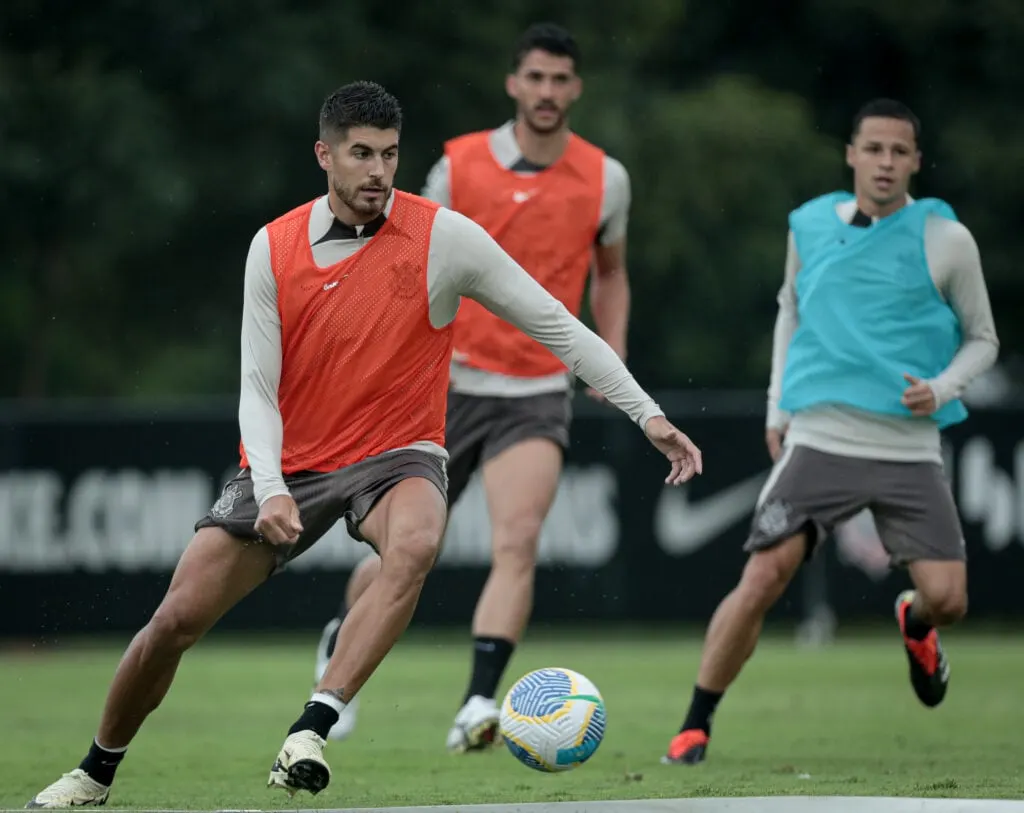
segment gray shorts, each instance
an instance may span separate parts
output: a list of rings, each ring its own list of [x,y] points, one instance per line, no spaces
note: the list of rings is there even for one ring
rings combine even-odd
[[[453,507],[464,490],[476,468],[518,442],[536,438],[549,439],[564,450],[569,446],[569,428],[572,417],[572,396],[570,391],[519,397],[478,396],[449,392],[447,408],[446,443],[450,458],[448,464],[449,485],[448,500]]]
[[[966,550],[959,517],[950,486],[939,464],[928,462],[895,462],[863,459],[825,453],[808,447],[788,447],[772,472],[762,492],[745,548],[749,552],[767,549],[801,532],[807,532],[809,557],[817,546],[836,526],[867,508],[871,511],[882,543],[889,554],[893,566],[903,566],[917,560],[966,560]]]
[[[376,548],[373,542],[360,534],[360,526],[377,502],[392,488],[405,479],[420,477],[431,481],[443,495],[447,495],[447,479],[444,461],[428,452],[415,450],[401,450],[382,454],[332,472],[301,472],[284,476],[285,482],[298,507],[303,530],[293,546],[278,546],[277,570],[307,550],[316,542],[339,520],[344,519],[350,536]],[[219,527],[236,537],[254,541],[258,536],[254,528],[258,513],[250,470],[246,468],[226,484],[220,497],[205,516],[196,523],[195,528]]]

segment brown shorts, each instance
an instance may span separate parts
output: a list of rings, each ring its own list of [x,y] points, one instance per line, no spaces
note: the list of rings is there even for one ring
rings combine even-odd
[[[446,443],[450,458],[448,464],[449,485],[448,498],[453,507],[478,467],[514,444],[527,439],[542,438],[551,440],[564,450],[569,446],[569,428],[572,417],[572,393],[560,392],[518,397],[477,396],[448,392]]]
[[[808,533],[808,558],[817,545],[838,525],[866,508],[871,511],[881,540],[894,566],[903,566],[918,560],[966,560],[963,532],[950,486],[940,465],[929,462],[894,462],[856,458],[826,453],[807,447],[788,447],[774,468],[759,498],[745,550],[752,552],[769,548],[803,531]]]
[[[389,490],[403,480],[416,477],[427,479],[435,485],[443,495],[447,495],[447,479],[444,460],[428,452],[416,450],[398,450],[373,457],[332,472],[301,472],[284,476],[285,482],[298,507],[304,531],[293,546],[278,546],[277,570],[310,548],[339,520],[345,520],[349,535],[374,547],[373,542],[362,536],[359,527],[376,504]],[[236,537],[253,540],[258,537],[254,527],[258,512],[250,470],[245,469],[227,483],[220,497],[205,516],[196,523],[195,530],[207,527],[219,527]]]

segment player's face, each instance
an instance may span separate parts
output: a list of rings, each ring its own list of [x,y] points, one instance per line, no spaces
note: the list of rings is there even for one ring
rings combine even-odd
[[[582,82],[575,73],[573,60],[566,56],[557,56],[541,50],[533,50],[525,55],[515,73],[509,75],[506,80],[507,94],[516,101],[518,118],[534,131],[540,133],[554,132],[564,127],[569,109],[579,96],[582,89]]]
[[[865,196],[880,208],[904,200],[908,190],[911,177],[918,172],[920,165],[920,154],[917,147],[912,123],[903,120],[881,117],[869,117],[862,121],[858,134],[847,148],[847,162],[854,172],[854,185],[858,196]]]
[[[356,127],[350,129],[346,139],[333,146],[319,140],[316,145],[316,153],[321,166],[327,173],[331,188],[341,203],[359,217],[368,221],[382,212],[391,192],[398,161],[398,131],[394,129],[379,129],[372,127]]]

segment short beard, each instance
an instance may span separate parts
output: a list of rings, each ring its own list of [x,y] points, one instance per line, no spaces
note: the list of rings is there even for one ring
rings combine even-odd
[[[360,187],[354,189],[343,186],[339,181],[335,180],[333,184],[333,189],[338,198],[344,205],[357,214],[370,217],[378,215],[384,210],[391,191],[389,187],[385,187],[379,203],[362,202],[358,198]]]
[[[566,114],[560,111],[558,116],[552,124],[547,126],[540,126],[535,123],[529,113],[523,113],[522,120],[531,131],[539,135],[548,135],[559,131],[565,126],[566,120]]]

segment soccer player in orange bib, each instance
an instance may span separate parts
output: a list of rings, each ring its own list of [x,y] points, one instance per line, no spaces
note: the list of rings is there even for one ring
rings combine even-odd
[[[571,131],[567,113],[582,91],[579,47],[567,31],[550,23],[530,27],[514,46],[506,90],[516,104],[516,118],[493,130],[470,133],[450,140],[429,175],[423,195],[478,222],[523,268],[572,313],[578,316],[589,277],[591,310],[599,333],[621,358],[625,358],[630,294],[624,258],[631,183],[622,164]],[[472,671],[446,740],[452,753],[484,748],[495,742],[498,720],[497,689],[531,613],[539,532],[555,498],[570,433],[572,380],[561,358],[479,302],[465,301],[454,324],[454,355],[448,399],[446,444],[450,455],[448,499],[454,506],[475,471],[481,471],[492,531],[491,571],[478,601],[472,623]],[[368,556],[352,575],[340,612],[325,627],[318,646],[315,679],[320,678],[335,647],[337,631],[346,612],[379,570],[379,559]],[[352,703],[329,733],[332,739],[346,738],[355,727],[357,706]]]
[[[377,84],[357,81],[332,93],[323,104],[315,153],[328,181],[328,194],[297,207],[257,231],[245,265],[240,406],[241,469],[197,527],[150,622],[134,638],[118,666],[94,741],[80,765],[40,792],[27,806],[45,808],[103,804],[130,743],[169,690],[182,655],[234,605],[313,544],[339,520],[381,554],[381,572],[344,619],[335,653],[271,766],[269,786],[318,794],[332,777],[323,753],[327,733],[406,628],[438,551],[448,512],[445,425],[451,354],[459,332],[453,324],[462,296],[480,303],[541,343],[636,422],[671,463],[665,482],[680,484],[702,470],[700,452],[663,414],[606,343],[589,331],[468,217],[392,187],[398,161],[401,112],[397,100]]]

